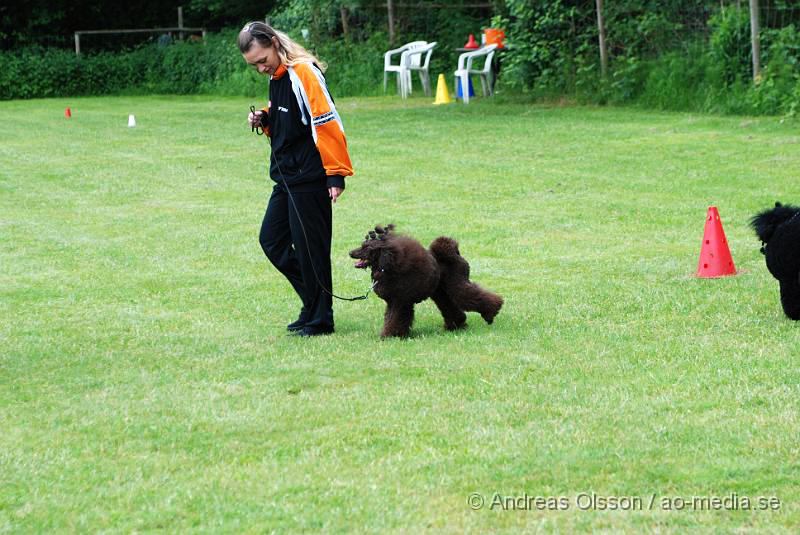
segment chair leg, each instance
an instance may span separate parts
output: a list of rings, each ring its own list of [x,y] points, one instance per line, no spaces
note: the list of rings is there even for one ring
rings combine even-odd
[[[469,100],[469,73],[464,73],[461,78],[462,79],[461,83],[461,87],[463,99],[463,104],[468,104]]]
[[[429,97],[431,96],[431,92],[429,76],[427,71],[420,71],[420,79],[426,96]]]
[[[488,95],[487,84],[486,76],[482,74],[480,75],[482,90],[482,94],[485,98]]]
[[[384,93],[386,93],[388,84],[388,72],[386,71],[384,71],[383,76],[383,83]]]

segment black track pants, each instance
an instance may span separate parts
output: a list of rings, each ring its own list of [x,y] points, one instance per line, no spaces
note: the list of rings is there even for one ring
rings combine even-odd
[[[307,316],[306,326],[315,329],[325,329],[334,327],[331,295],[322,289],[316,278],[328,289],[332,291],[331,265],[330,258],[332,231],[332,208],[328,190],[324,188],[309,192],[291,192],[297,211],[293,207],[289,195],[281,185],[275,185],[262,224],[259,237],[260,244],[268,259],[287,279],[300,297]],[[305,236],[296,213],[299,212],[305,231]]]

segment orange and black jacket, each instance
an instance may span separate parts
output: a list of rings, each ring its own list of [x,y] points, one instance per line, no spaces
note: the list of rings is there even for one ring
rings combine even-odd
[[[328,89],[322,72],[313,63],[301,63],[290,67],[281,65],[271,77],[269,87],[270,104],[262,118],[262,124],[270,138],[272,156],[270,160],[270,177],[279,184],[285,183],[294,191],[308,191],[329,187],[345,188],[344,177],[353,174],[342,123]]]

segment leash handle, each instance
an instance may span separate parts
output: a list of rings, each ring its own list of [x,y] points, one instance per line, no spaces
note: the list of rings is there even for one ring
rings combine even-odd
[[[251,132],[255,132],[258,135],[263,135],[263,128],[259,125],[261,124],[257,125],[251,124]],[[251,105],[250,108],[251,113],[255,116],[256,111],[255,106]]]

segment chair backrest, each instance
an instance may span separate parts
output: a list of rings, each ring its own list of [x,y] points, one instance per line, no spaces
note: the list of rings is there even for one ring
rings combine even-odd
[[[430,58],[433,49],[437,44],[437,42],[431,42],[424,45],[411,48],[403,53],[406,67],[418,70],[427,70],[429,66]],[[424,61],[422,58],[424,53]]]
[[[416,41],[405,44],[402,48],[405,50],[424,46],[428,43],[425,41]]]
[[[485,63],[484,61],[483,71],[488,71],[491,67],[492,60],[495,53],[495,49],[497,48],[497,44],[491,44],[493,45],[488,45],[492,47],[492,48],[486,56]]]
[[[471,70],[472,68],[472,62],[476,57],[485,56],[484,66],[483,70],[487,70],[491,64],[491,61],[497,47],[497,44],[490,44],[477,50],[463,53],[459,56],[458,67],[459,71],[464,69]]]
[[[391,56],[396,54],[401,53],[401,54],[407,50],[426,45],[428,43],[425,41],[416,41],[408,43],[396,49],[391,50],[387,51],[384,55],[385,61],[385,67],[391,66]]]
[[[422,54],[426,49],[428,45],[426,41],[420,41],[408,45],[402,56],[405,60],[406,67],[415,68],[419,68],[421,63],[421,58]]]

